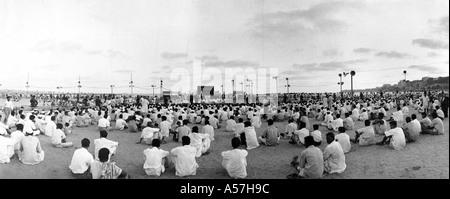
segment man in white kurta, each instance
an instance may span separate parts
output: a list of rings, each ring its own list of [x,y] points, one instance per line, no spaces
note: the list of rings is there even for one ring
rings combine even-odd
[[[233,150],[231,150],[225,151],[221,154],[223,158],[222,165],[227,171],[231,178],[239,178],[241,179],[246,177],[247,175],[246,168],[247,164],[246,157],[248,153],[246,150],[238,149],[240,145],[240,140],[236,137],[232,139],[232,144]]]
[[[216,140],[214,138],[214,129],[209,123],[209,121],[205,121],[205,126],[203,126],[202,131],[203,134],[209,134],[209,139],[212,141]]]
[[[397,122],[395,121],[391,121],[390,123],[390,127],[391,129],[385,132],[385,136],[382,141],[377,144],[378,145],[384,145],[384,141],[385,143],[390,137],[390,146],[396,150],[400,150],[404,148],[406,145],[406,139],[403,131],[402,128],[398,127],[397,126]]]
[[[196,157],[200,157],[203,154],[207,152],[210,146],[211,141],[209,138],[210,135],[208,134],[198,133],[198,127],[196,126],[195,125],[192,129],[192,133],[188,136],[190,139],[190,145],[194,147],[197,151],[196,152]]]
[[[160,123],[161,135],[163,137],[162,139],[164,140],[164,137],[169,137],[170,130],[171,126],[171,123],[167,121],[167,117],[166,116],[162,116],[162,122]]]
[[[197,149],[194,147],[190,145],[190,139],[187,135],[182,138],[182,142],[183,146],[177,147],[171,150],[171,154],[173,159],[172,161],[174,162],[176,171],[176,176],[182,177],[192,175],[196,175],[197,168],[199,167],[196,161],[196,159]],[[193,132],[191,135],[194,134]]]
[[[261,124],[261,120],[259,116],[255,114],[253,114],[253,116],[251,120],[252,126],[254,126],[256,128],[261,128],[262,122]]]
[[[143,151],[144,155],[144,163],[143,168],[147,175],[152,176],[160,176],[162,172],[163,174],[165,171],[165,163],[169,164],[167,158],[170,152],[159,149],[160,145],[160,140],[158,139],[154,139],[151,144],[154,146]]]
[[[234,116],[231,116],[231,118],[227,120],[227,124],[226,129],[227,132],[232,132],[234,131],[234,127],[236,124],[235,119],[234,121]]]
[[[289,122],[286,127],[285,129],[285,133],[286,135],[284,136],[291,137],[293,134],[298,128],[297,124],[295,123],[293,119],[291,119],[287,122]]]
[[[10,158],[14,155],[14,150],[15,142],[14,140],[10,138],[4,137],[4,135],[0,135],[0,163],[8,163],[10,162]]]
[[[250,150],[258,147],[259,145],[257,138],[256,132],[254,127],[253,127],[249,121],[246,121],[244,125],[245,125],[245,127],[242,133],[246,134],[245,135],[245,139],[247,147],[247,150]]]
[[[21,142],[21,146],[19,154],[19,159],[23,164],[27,164],[32,165],[38,164],[44,160],[45,154],[41,147],[41,145],[39,139],[35,136],[33,136],[33,132],[26,132],[26,136],[22,138]]]
[[[328,145],[324,150],[323,156],[324,162],[324,171],[331,174],[334,173],[341,173],[345,171],[346,167],[344,151],[339,143],[335,141],[335,138],[334,133],[328,133],[326,136],[327,141]]]
[[[403,117],[404,117],[403,113],[400,109],[400,107],[398,107],[398,110],[396,112],[392,113],[392,119],[397,122],[403,122]]]
[[[90,143],[89,139],[85,138],[81,141],[82,147],[76,150],[75,151],[72,157],[71,162],[69,166],[70,171],[76,176],[82,176],[85,178],[87,178],[90,172],[89,171],[90,166],[94,159],[92,155],[88,150]]]
[[[336,119],[331,122],[331,126],[334,131],[338,131],[339,126],[340,127],[343,127],[344,126],[343,121],[344,120],[340,118],[340,114],[338,114]]]
[[[100,138],[94,140],[94,148],[95,154],[94,152],[95,160],[99,160],[98,157],[98,151],[102,148],[108,148],[110,152],[109,155],[111,156],[116,153],[115,152],[119,144],[118,142],[113,141],[106,139],[106,138],[108,134],[106,131],[100,131]]]

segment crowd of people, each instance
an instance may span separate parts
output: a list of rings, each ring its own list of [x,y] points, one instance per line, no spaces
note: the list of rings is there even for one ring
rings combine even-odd
[[[418,140],[422,134],[440,135],[444,134],[443,120],[448,117],[449,93],[442,91],[427,91],[429,92],[385,93],[361,94],[353,98],[341,97],[337,94],[300,94],[294,98],[281,98],[278,106],[266,104],[155,104],[149,97],[138,96],[134,98],[121,96],[79,96],[78,104],[69,108],[63,106],[45,111],[36,109],[29,111],[15,107],[11,95],[6,98],[0,120],[0,163],[9,163],[14,154],[18,155],[20,161],[24,164],[37,164],[44,161],[44,152],[40,144],[39,135],[50,136],[52,146],[59,148],[73,147],[73,142],[67,141],[75,129],[97,126],[100,137],[94,140],[94,154],[87,152],[91,142],[87,137],[81,140],[81,147],[74,152],[72,159],[68,166],[74,177],[100,179],[130,178],[129,174],[114,163],[111,159],[118,149],[119,142],[107,139],[109,131],[120,131],[141,132],[140,140],[136,143],[152,146],[142,152],[145,158],[143,168],[146,174],[152,176],[160,176],[171,165],[175,166],[176,176],[196,175],[198,166],[196,159],[204,155],[208,155],[215,140],[215,131],[222,129],[230,133],[231,150],[221,152],[222,165],[231,178],[246,178],[247,157],[250,151],[262,146],[272,147],[281,144],[280,140],[285,139],[292,145],[305,148],[300,155],[295,156],[291,163],[298,171],[287,178],[322,178],[324,174],[342,173],[346,170],[345,155],[351,151],[352,142],[361,146],[380,145],[388,145],[396,150],[402,150],[407,144]],[[160,149],[161,144],[167,143],[171,139],[182,144],[169,151]],[[327,131],[325,139],[327,145],[323,152],[317,147],[323,144],[321,128]],[[278,129],[273,123],[282,122],[286,125],[284,129]],[[378,134],[383,136],[383,140],[377,143],[374,137]],[[364,128],[354,129],[357,122],[364,123]],[[257,136],[257,129],[263,130],[262,136]],[[262,122],[267,122],[268,127],[262,129]],[[350,138],[349,132],[355,132],[356,137]],[[418,114],[413,114],[411,109],[417,110]]]

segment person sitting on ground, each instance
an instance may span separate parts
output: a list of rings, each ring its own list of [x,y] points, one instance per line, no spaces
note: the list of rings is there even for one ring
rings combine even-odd
[[[234,128],[236,124],[235,118],[232,114],[229,119],[227,121],[226,132],[233,132],[234,130]]]
[[[240,145],[240,141],[239,138],[235,137],[231,139],[231,142],[233,150],[230,150],[222,152],[221,154],[223,158],[222,163],[222,165],[226,170],[230,177],[234,178],[235,179],[242,179],[246,178],[247,174],[246,169],[247,164],[246,157],[249,153],[245,150],[238,149]]]
[[[183,141],[180,139],[184,136],[189,136],[190,132],[191,134],[191,130],[188,126],[188,122],[190,122],[186,119],[182,121],[182,125],[176,129],[177,135],[177,141],[179,142]]]
[[[300,122],[299,130],[295,131],[291,140],[289,143],[292,144],[297,144],[299,146],[304,146],[305,142],[304,139],[305,137],[310,135],[310,133],[308,129],[306,129],[306,124],[304,122]]]
[[[16,131],[12,132],[10,136],[11,138],[14,142],[14,151],[17,155],[19,152],[22,138],[26,136],[25,135],[23,132],[23,124],[17,124],[16,127]]]
[[[203,126],[202,131],[203,134],[209,134],[209,139],[212,141],[216,140],[214,138],[214,130],[213,126],[210,125],[209,121],[205,121],[205,126]]]
[[[139,132],[138,131],[138,125],[136,119],[137,118],[133,115],[134,116],[130,116],[127,124],[128,128],[129,128],[130,132],[135,133]]]
[[[176,172],[175,175],[181,177],[193,175],[196,175],[196,171],[199,166],[196,161],[197,154],[198,150],[194,147],[189,144],[191,144],[190,140],[191,140],[189,136],[186,136],[182,137],[182,146],[172,149],[170,154],[172,155],[172,162],[174,163]],[[193,127],[192,132],[194,132],[190,135],[197,133],[198,131],[198,126],[195,130]]]
[[[98,127],[99,131],[109,131],[114,130],[110,127],[110,123],[107,118],[108,117],[107,114],[104,114],[104,116],[98,120]]]
[[[439,107],[441,106],[437,106],[435,107],[437,115],[442,121],[443,119],[444,121],[445,115],[441,108]]]
[[[94,152],[95,150],[94,156],[97,161],[98,159],[98,154],[100,149],[105,148],[109,149],[108,154],[112,155],[110,156],[114,155],[119,144],[118,142],[113,141],[106,139],[108,135],[107,131],[103,130],[104,131],[100,131],[100,138],[94,140]]]
[[[241,142],[241,145],[243,145],[247,147],[247,150],[250,150],[258,147],[259,145],[255,129],[252,125],[251,127],[251,123],[250,121],[246,121],[244,124],[244,126],[245,128],[239,133]]]
[[[72,176],[73,176],[78,179],[88,179],[92,178],[90,171],[90,167],[92,162],[94,161],[93,157],[91,153],[89,153],[88,149],[90,145],[90,140],[86,138],[83,138],[81,142],[82,147],[76,150],[75,151],[72,157],[72,159],[69,168],[71,170]]]
[[[70,123],[66,122],[63,128],[63,131],[65,135],[68,135],[72,133],[72,127]]]
[[[262,136],[258,137],[258,141],[262,144],[263,144],[267,146],[275,146],[279,144],[280,139],[280,135],[278,131],[278,128],[272,124],[274,123],[272,119],[269,119],[268,122],[268,126],[264,131]]]
[[[10,158],[12,158],[15,152],[14,153],[15,142],[16,141],[11,138],[5,136],[9,134],[5,131],[1,132],[0,133],[0,163],[10,163]],[[0,119],[0,123],[3,124],[3,121],[2,123]],[[2,128],[1,126],[0,128]]]
[[[221,127],[219,121],[217,117],[219,116],[212,116],[209,118],[209,122],[211,126],[215,129],[219,129]]]
[[[21,143],[19,155],[19,159],[23,164],[34,165],[38,164],[44,160],[45,154],[41,147],[40,141],[39,141],[38,137],[34,136],[33,135],[33,131],[25,131],[25,137],[22,138]]]
[[[282,132],[281,136],[287,138],[291,138],[293,134],[298,128],[297,122],[296,124],[293,119],[289,119],[291,120],[288,120],[288,123],[285,129],[285,133],[283,134]]]
[[[402,128],[406,139],[406,143],[414,142],[418,140],[421,130],[421,128],[420,123],[415,119],[416,115],[414,114],[410,117],[406,117],[406,125],[405,123],[403,128]],[[418,122],[414,122],[413,123],[412,118],[414,115],[414,120]]]
[[[64,132],[62,131],[63,127],[64,126],[60,123],[58,123],[57,126],[57,130],[53,132],[52,137],[52,145],[57,148],[68,148],[73,146],[73,143],[71,142],[67,142],[66,140],[66,136]]]
[[[234,127],[234,131],[235,137],[239,137],[241,132],[244,130],[245,126],[243,122],[243,118],[240,118],[239,117],[238,122]]]
[[[327,111],[325,117],[325,119],[323,123],[321,123],[322,126],[326,126],[327,128],[327,129],[331,130],[332,128],[333,117],[331,113],[331,111]]]
[[[392,112],[392,116],[390,120],[391,122],[392,120],[398,122],[396,123],[403,122],[403,116],[404,118],[403,112],[402,112],[400,107],[397,107],[397,111],[393,113]]]
[[[155,139],[159,139],[161,138],[160,133],[160,129],[156,128],[153,128],[151,123],[147,123],[147,127],[143,129],[141,135],[140,140],[135,144],[140,144],[143,140],[147,145],[151,145],[153,140]],[[157,124],[154,125],[157,127]]]
[[[409,108],[408,108],[406,103],[403,104],[402,112],[404,116],[409,116]]]
[[[384,135],[384,132],[388,129],[387,122],[387,121],[382,118],[384,118],[384,114],[379,112],[378,117],[372,124],[374,128],[375,134],[380,135]]]
[[[400,150],[404,148],[406,145],[406,139],[403,130],[399,127],[397,127],[397,122],[395,121],[390,121],[390,130],[385,132],[385,136],[381,142],[377,143],[377,145],[381,145],[381,146],[388,142],[390,143],[390,146],[396,150]]]
[[[110,152],[108,148],[101,148],[98,152],[98,160],[94,160],[91,164],[91,170],[92,178],[95,179],[129,179],[130,177],[127,173],[116,165],[115,162],[110,162]]]
[[[317,147],[321,145],[322,141],[322,133],[317,129],[319,129],[319,125],[318,124],[314,124],[313,126],[313,130],[315,131],[310,132],[310,134],[314,139],[315,144],[313,145]]]
[[[344,172],[346,168],[345,155],[343,150],[341,146],[338,142],[335,141],[335,136],[333,132],[331,132],[326,134],[326,139],[328,144],[324,150],[323,154],[324,166],[324,171],[327,173],[331,174],[336,173],[340,173]],[[369,124],[370,126],[370,122],[369,120]]]
[[[159,126],[161,130],[162,142],[160,142],[164,144],[167,142],[164,140],[166,136],[168,139],[170,135],[171,124],[172,125],[171,123],[167,121],[167,117],[166,116],[162,116],[161,119],[162,120],[160,124],[159,125]]]
[[[253,113],[253,116],[250,121],[251,121],[253,127],[254,126],[256,128],[261,128],[262,123],[260,117],[261,116],[259,116],[255,113],[257,112]]]
[[[338,131],[339,126],[340,127],[343,127],[344,126],[343,121],[340,117],[342,116],[339,113],[338,115],[337,113],[336,118],[334,121],[333,119],[331,123],[331,127],[334,131]]]
[[[322,151],[318,148],[314,146],[314,138],[311,136],[307,136],[305,139],[305,145],[306,149],[302,151],[300,157],[296,155],[291,163],[299,172],[298,174],[289,175],[295,178],[318,179],[322,178],[324,171],[324,164],[323,160],[324,160]]]
[[[208,150],[210,146],[211,142],[211,141],[209,138],[210,135],[208,134],[199,133],[199,130],[197,126],[193,126],[195,127],[192,127],[192,133],[189,134],[189,139],[190,145],[194,147],[197,151],[196,153],[196,157],[200,157],[203,154],[207,154],[209,153]]]
[[[128,124],[127,123],[123,118],[123,114],[120,114],[118,119],[116,121],[115,126],[115,130],[118,130],[123,131],[123,130],[128,128]]]
[[[363,109],[361,115],[360,113],[359,119],[360,121],[364,121],[369,119],[369,117],[368,113],[366,109]]]
[[[431,114],[432,119],[433,119],[431,123],[428,128],[427,128],[422,131],[422,135],[423,134],[440,135],[444,135],[444,125],[442,120],[438,116],[436,111],[433,111]]]
[[[359,146],[367,146],[375,144],[375,133],[374,129],[371,125],[371,124],[370,120],[365,120],[365,127],[357,130],[356,132],[355,130],[355,139],[350,141],[354,142],[352,143],[358,143],[359,141]]]
[[[335,138],[338,143],[341,144],[342,150],[343,148],[344,153],[346,153],[350,152],[351,148],[350,139],[349,135],[346,133],[346,129],[343,127],[339,127],[339,134],[336,135]]]
[[[426,129],[429,129],[427,128],[431,125],[431,121],[429,117],[427,117],[427,115],[424,111],[422,114],[421,112],[422,120],[420,120],[421,128],[422,132],[423,131]]]
[[[146,174],[146,175],[153,176],[160,176],[162,172],[163,174],[165,171],[166,167],[170,166],[169,165],[169,157],[168,157],[170,153],[161,149],[159,149],[160,145],[160,140],[158,139],[153,139],[151,144],[153,148],[149,148],[145,150],[144,151],[144,163],[143,168]]]

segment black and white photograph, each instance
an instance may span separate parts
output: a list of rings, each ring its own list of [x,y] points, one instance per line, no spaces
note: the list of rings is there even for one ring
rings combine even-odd
[[[281,180],[286,183],[317,179],[449,179],[449,1],[445,0],[0,0],[0,179],[139,179],[158,184],[158,180],[184,184],[173,189],[179,196],[197,194],[214,197],[218,194],[272,194],[275,186],[263,180]],[[213,187],[195,180],[216,180],[226,180],[227,185]],[[247,182],[243,188],[233,183]]]

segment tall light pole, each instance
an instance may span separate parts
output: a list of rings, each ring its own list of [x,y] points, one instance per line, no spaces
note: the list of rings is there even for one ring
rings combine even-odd
[[[338,82],[338,85],[340,85],[340,93],[342,99],[343,97],[342,86],[344,83],[342,80],[342,76],[344,76],[340,73],[338,76],[340,77],[340,82]]]
[[[154,100],[155,95],[154,90],[156,86],[157,85],[151,85],[153,91],[153,95],[152,97]]]
[[[403,72],[405,77],[404,80],[406,83],[406,77],[407,71],[405,69]]]
[[[278,80],[279,76],[275,76],[272,78],[276,80],[276,90],[277,96],[279,92],[278,91]]]
[[[59,93],[60,93],[60,89],[64,88],[60,86],[57,87]]]
[[[289,82],[289,78],[286,78],[286,83],[285,87],[287,88],[287,94],[289,94],[289,89],[290,85]]]
[[[113,88],[116,86],[114,85],[110,85],[111,89],[111,94],[113,94]]]
[[[80,76],[79,74],[78,87],[79,91],[78,92],[80,95],[80,90],[82,86],[81,85]]]
[[[357,75],[356,74],[356,72],[355,71],[351,71],[350,73],[351,77],[351,97],[353,98],[354,97],[353,84],[353,76]]]
[[[131,92],[131,98],[133,95],[133,86],[134,88],[132,77],[132,73],[131,75],[131,80],[129,84],[131,85],[129,85]]]
[[[29,74],[28,72],[26,86],[27,90],[26,95],[28,95],[28,88],[30,87],[29,84]]]
[[[236,103],[236,98],[235,83],[235,79],[234,78],[230,81],[232,81],[232,86],[233,94],[232,92],[233,103]]]
[[[161,78],[160,85],[161,99],[163,96],[163,81]]]

